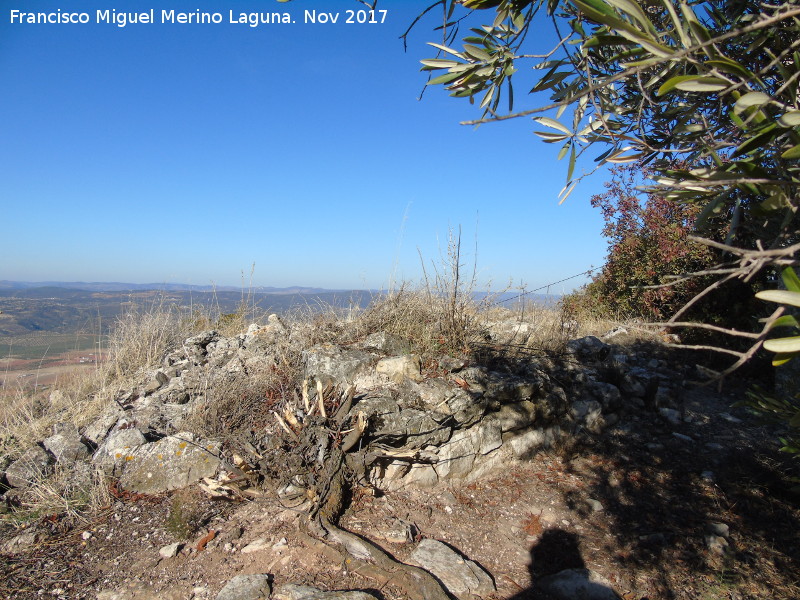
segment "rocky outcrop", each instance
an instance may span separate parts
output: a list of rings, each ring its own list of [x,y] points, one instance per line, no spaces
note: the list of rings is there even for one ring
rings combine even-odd
[[[225,337],[211,330],[193,336],[172,352],[134,388],[120,391],[96,420],[81,430],[65,424],[6,466],[3,483],[22,490],[54,469],[74,466],[75,476],[87,478],[92,467],[117,480],[119,489],[141,494],[158,494],[197,483],[230,499],[235,492],[226,483],[266,472],[283,479],[276,488],[283,504],[299,510],[310,505],[321,487],[336,481],[314,481],[326,473],[326,461],[337,452],[356,478],[382,490],[460,485],[506,469],[514,460],[524,460],[566,436],[596,436],[635,413],[649,411],[667,427],[679,429],[684,420],[676,391],[682,377],[662,363],[590,336],[569,342],[563,357],[532,357],[511,365],[479,365],[460,357],[414,355],[407,341],[381,332],[351,345],[320,344],[308,348],[294,347],[306,382],[288,382],[270,397],[271,411],[246,441],[251,455],[247,460],[222,450],[231,439],[199,434],[190,427],[195,410],[213,407],[219,396],[217,386],[230,381],[246,382],[261,373],[274,373],[280,352],[301,339],[277,317],[238,336]],[[412,555],[412,561],[437,577],[454,597],[489,596],[495,589],[491,578],[482,568],[439,541],[423,540]],[[560,573],[539,584],[556,598],[563,587],[574,597],[611,598],[614,593],[590,572]],[[265,575],[231,579],[216,599],[229,600],[269,597],[270,587]],[[362,592],[329,592],[285,584],[272,592],[272,598],[364,600],[373,596]],[[492,339],[526,334],[520,328],[506,322]],[[385,539],[414,539],[404,524]],[[164,547],[164,558],[173,559],[180,546]],[[268,461],[282,451],[286,454],[279,468]],[[292,444],[303,449],[304,456],[290,457]],[[247,545],[242,554],[255,554],[261,547]]]
[[[672,401],[676,376],[651,359],[644,360],[592,336],[569,341],[564,361],[532,358],[514,372],[498,371],[448,356],[437,358],[438,370],[425,371],[419,356],[407,353],[409,342],[381,331],[352,346],[324,344],[302,350],[303,370],[313,395],[316,382],[328,387],[356,385],[350,415],[362,414],[366,419],[365,440],[399,450],[371,463],[368,477],[373,485],[387,489],[415,486],[430,487],[443,482],[472,481],[507,464],[507,460],[522,459],[565,436],[584,432],[595,435],[630,412],[650,408],[674,428],[681,423],[680,407]],[[246,377],[274,366],[277,345],[292,339],[293,332],[274,314],[265,326],[251,325],[245,334],[227,338],[210,329],[185,340],[181,347],[169,353],[139,388],[121,392],[96,421],[81,431],[64,424],[6,468],[5,479],[11,487],[23,487],[49,471],[53,463],[68,464],[90,460],[108,475],[119,478],[122,488],[141,493],[156,493],[188,485],[214,475],[221,468],[220,440],[202,440],[186,429],[189,415],[199,406],[215,402],[214,382]],[[495,338],[522,333],[515,323],[496,323]],[[396,456],[401,448],[410,456]]]

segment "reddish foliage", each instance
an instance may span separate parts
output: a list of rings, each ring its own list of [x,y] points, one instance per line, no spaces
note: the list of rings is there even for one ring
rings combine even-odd
[[[688,241],[700,209],[696,206],[676,203],[656,195],[643,193],[635,188],[643,175],[636,166],[621,166],[612,169],[612,179],[606,183],[607,191],[592,198],[590,203],[601,210],[605,223],[602,233],[609,241],[608,255],[602,271],[588,287],[589,297],[600,307],[628,315],[637,315],[652,319],[662,319],[671,315],[704,286],[704,279],[695,279],[676,286],[653,288],[644,287],[665,283],[665,276],[685,274],[704,269],[714,264],[715,255],[708,247]]]

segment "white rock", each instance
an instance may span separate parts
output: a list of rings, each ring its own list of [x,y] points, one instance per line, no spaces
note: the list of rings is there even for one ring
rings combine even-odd
[[[183,546],[183,543],[177,542],[172,544],[166,545],[159,549],[159,556],[164,559],[169,558],[175,557]]]
[[[244,554],[248,554],[265,550],[269,548],[270,546],[266,539],[262,538],[259,538],[243,547],[241,551]]]

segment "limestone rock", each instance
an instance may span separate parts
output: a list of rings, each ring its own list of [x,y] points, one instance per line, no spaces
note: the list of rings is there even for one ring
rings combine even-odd
[[[14,536],[3,543],[0,547],[0,551],[6,554],[14,554],[23,553],[29,550],[34,546],[41,541],[44,536],[42,532],[33,528],[29,528]]]
[[[652,374],[648,371],[640,367],[633,367],[624,375],[621,386],[621,391],[626,394],[633,397],[642,398],[647,394],[648,389],[651,389]]]
[[[618,387],[610,383],[596,381],[589,384],[589,391],[602,405],[605,412],[614,411],[620,408],[621,404],[621,394]]]
[[[511,434],[508,438],[503,440],[510,444],[514,453],[517,458],[524,459],[530,458],[538,449],[551,447],[561,436],[561,430],[559,426],[547,428],[539,428],[528,430],[518,434],[516,432]]]
[[[535,422],[537,414],[537,407],[532,401],[523,401],[516,403],[503,405],[498,412],[489,416],[486,420],[490,419],[496,421],[501,428],[502,432],[514,431],[528,427]]]
[[[326,592],[310,586],[290,584],[284,584],[276,590],[272,597],[275,600],[376,600],[376,597],[369,593],[358,591],[338,591]]]
[[[352,382],[358,375],[368,372],[377,361],[377,356],[357,350],[346,349],[330,344],[323,344],[304,351],[303,356],[305,367],[305,376],[310,379],[329,381],[345,386]]]
[[[69,464],[87,458],[89,453],[88,449],[81,441],[77,429],[72,425],[62,425],[55,434],[45,439],[43,442],[44,447],[54,456],[57,463],[64,464]]]
[[[438,445],[450,438],[450,427],[441,424],[434,419],[435,415],[427,411],[412,409],[401,409],[396,401],[384,393],[379,392],[374,395],[369,394],[359,400],[351,411],[363,411],[369,419],[369,431],[370,435],[383,437],[400,441],[405,440],[405,445],[412,448],[421,448],[427,445]]]
[[[377,350],[386,354],[393,355],[402,355],[408,353],[410,349],[410,343],[398,336],[384,332],[376,332],[368,336],[359,346],[366,350]]]
[[[229,580],[216,596],[216,600],[269,600],[271,589],[268,576],[264,574],[254,574],[252,575],[238,575]]]
[[[259,538],[249,543],[241,549],[241,554],[248,554],[263,551],[271,547],[268,541],[264,538]]]
[[[220,337],[219,332],[212,330],[207,330],[185,340],[184,345],[185,357],[195,364],[204,364],[207,354],[207,347],[213,342],[217,341]]]
[[[442,378],[430,378],[418,384],[411,384],[411,391],[417,395],[427,411],[447,415],[452,415],[460,427],[467,427],[477,422],[485,414],[488,404],[481,392],[468,391]]]
[[[596,572],[586,569],[568,569],[555,574],[544,577],[536,582],[535,587],[549,595],[556,600],[619,600],[619,596],[614,591],[608,581]]]
[[[464,478],[471,470],[475,460],[476,451],[469,430],[462,430],[455,433],[451,439],[439,448],[439,459],[434,468],[437,474],[440,479],[449,478]]]
[[[591,432],[599,433],[604,425],[602,418],[602,405],[595,400],[580,400],[573,403],[571,409],[571,415],[575,420],[576,424]]]
[[[670,408],[663,407],[658,409],[658,412],[662,419],[671,425],[676,426],[681,423],[681,413],[677,410]]]
[[[471,595],[486,596],[497,591],[490,575],[475,563],[461,556],[448,546],[441,542],[429,538],[421,541],[410,557],[410,562],[430,572],[441,581],[450,593],[465,600]]]
[[[387,376],[393,383],[401,383],[407,378],[416,381],[422,381],[421,368],[421,361],[419,356],[415,355],[403,355],[379,360],[376,366],[376,372]]]
[[[146,443],[146,439],[140,430],[134,427],[130,427],[123,429],[119,429],[108,435],[103,443],[93,455],[92,461],[100,466],[108,475],[118,475],[127,461],[132,460],[134,451],[139,447]]]
[[[161,589],[157,591],[150,586],[140,582],[131,582],[121,589],[99,591],[96,596],[96,600],[183,600],[185,595],[182,591],[173,588],[167,589]]]
[[[604,360],[609,354],[611,350],[610,346],[594,336],[587,336],[585,337],[569,341],[566,346],[568,351],[584,359],[597,360]]]
[[[9,465],[6,471],[6,479],[9,485],[16,488],[26,487],[49,472],[51,463],[51,457],[44,449],[38,446],[33,446],[26,451],[21,457]]]
[[[463,359],[447,356],[443,356],[438,360],[438,364],[440,368],[444,370],[452,373],[457,372],[464,368],[467,364],[465,360]]]
[[[120,480],[120,487],[138,493],[154,494],[184,487],[200,480],[204,477],[213,477],[220,463],[218,443],[205,441],[188,432],[183,432],[164,438],[157,442],[140,446],[132,452],[132,457],[127,461]]]
[[[117,422],[125,416],[125,411],[121,408],[117,402],[110,402],[100,417],[97,419],[84,430],[83,437],[93,444],[98,446],[104,441],[110,430],[114,427]]]
[[[159,556],[164,559],[169,558],[174,558],[183,546],[183,543],[179,542],[178,542],[164,546],[159,549]]]

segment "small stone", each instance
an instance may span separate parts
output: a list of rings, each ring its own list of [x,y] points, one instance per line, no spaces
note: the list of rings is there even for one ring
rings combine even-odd
[[[12,463],[6,470],[6,480],[11,487],[26,487],[49,473],[51,460],[49,455],[45,450],[38,446],[33,446],[26,451],[20,458]]]
[[[672,425],[676,426],[681,423],[681,413],[677,410],[663,407],[658,409],[659,415],[667,422]]]
[[[144,395],[149,395],[154,393],[162,387],[162,383],[157,379],[152,379],[143,389]]]
[[[438,362],[440,368],[449,372],[456,372],[461,370],[467,365],[465,360],[448,356],[444,356],[439,359]]]
[[[73,426],[63,424],[58,432],[44,440],[42,444],[55,458],[56,462],[63,464],[70,464],[83,459],[87,457],[89,453],[88,448],[81,442],[77,429]]]
[[[719,523],[709,523],[707,526],[707,530],[714,535],[726,538],[729,536],[729,527],[727,524]]]
[[[279,552],[283,550],[284,549],[288,548],[288,543],[287,539],[284,537],[279,540],[279,541],[272,545],[272,550]]]
[[[728,549],[729,545],[728,541],[723,537],[711,534],[704,536],[706,545],[710,551],[719,554],[725,554]]]
[[[388,542],[398,544],[403,544],[412,542],[419,533],[418,528],[412,523],[408,523],[399,519],[394,519],[390,526],[386,527],[379,527],[375,530],[375,534],[382,539]]]
[[[27,529],[8,540],[0,546],[0,551],[6,554],[15,554],[27,551],[40,542],[43,536],[42,533],[33,529]]]
[[[443,503],[450,504],[454,504],[458,502],[456,497],[450,490],[446,490],[441,493],[439,497]]]
[[[270,547],[268,542],[263,538],[259,538],[243,547],[240,551],[244,554],[248,554],[265,550]]]
[[[175,557],[181,549],[183,545],[180,541],[172,544],[166,545],[159,549],[159,556],[164,559],[171,558]]]
[[[595,499],[589,499],[585,500],[590,509],[594,512],[600,512],[604,510],[603,504],[599,501]]]
[[[742,423],[742,420],[727,413],[720,413],[719,416],[726,421],[731,422],[729,423],[737,424]]]
[[[84,541],[88,540],[93,537],[93,534],[92,533],[88,531],[84,531],[83,533],[82,531],[81,537]]]

